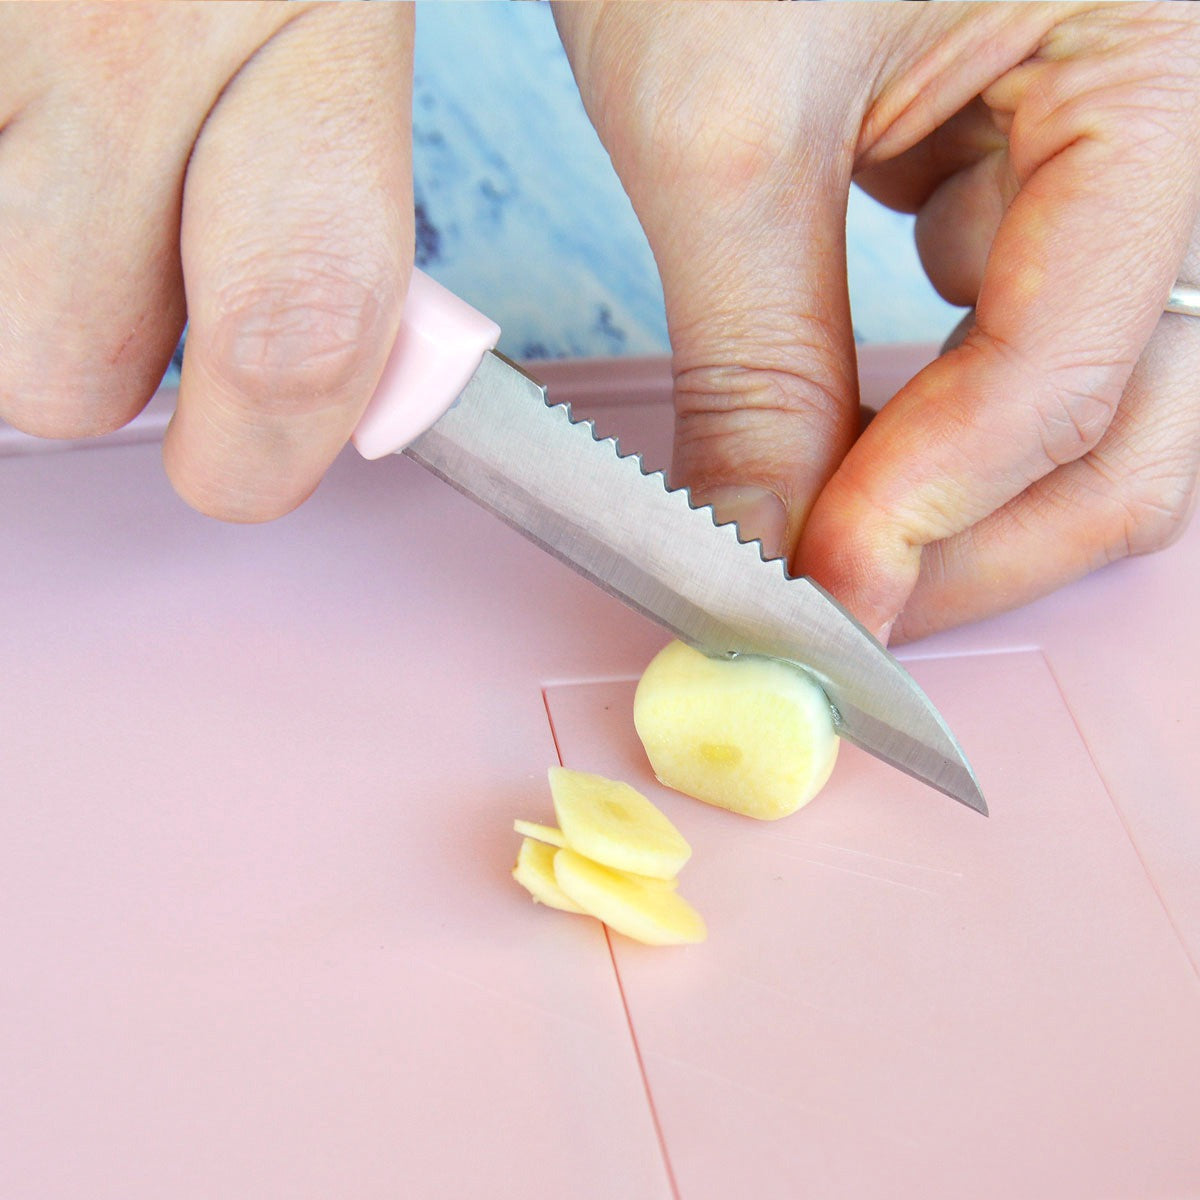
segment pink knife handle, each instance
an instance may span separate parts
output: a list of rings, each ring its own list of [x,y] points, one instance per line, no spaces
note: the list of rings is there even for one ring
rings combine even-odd
[[[499,326],[419,270],[414,270],[402,315],[401,326],[377,388],[351,439],[364,458],[373,459],[397,452],[434,424],[453,404],[479,366],[484,354],[495,346],[500,334]]]

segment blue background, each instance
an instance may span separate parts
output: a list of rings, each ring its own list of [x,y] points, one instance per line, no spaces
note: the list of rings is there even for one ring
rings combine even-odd
[[[502,325],[501,351],[516,359],[636,356],[669,353],[661,288],[650,249],[606,153],[586,115],[547,3],[426,0],[418,3],[413,102],[414,176],[418,265]],[[963,314],[940,299],[924,277],[913,243],[911,217],[891,212],[855,189],[850,193],[847,218],[847,268],[855,335],[861,343],[941,342]],[[181,347],[164,382],[177,384]]]
[[[414,99],[414,169],[418,224],[418,262],[435,277],[498,321],[504,332],[500,348],[515,358],[660,354],[668,349],[661,289],[648,245],[604,150],[586,116],[546,3],[438,2],[418,3]],[[854,189],[848,209],[848,273],[855,333],[862,342],[941,341],[962,313],[941,301],[925,279],[913,246],[911,217],[892,213]]]

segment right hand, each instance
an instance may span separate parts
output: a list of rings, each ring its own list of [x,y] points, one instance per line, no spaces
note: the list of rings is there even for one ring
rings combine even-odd
[[[131,420],[153,393],[188,320],[178,408],[164,441],[165,466],[179,494],[201,511],[230,520],[255,521],[281,515],[303,500],[348,438],[372,393],[398,328],[413,257],[410,120],[412,13],[410,4],[0,4],[0,416],[27,433],[73,438],[110,431]]]

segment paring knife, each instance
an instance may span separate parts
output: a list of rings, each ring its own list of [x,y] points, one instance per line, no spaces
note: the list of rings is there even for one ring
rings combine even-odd
[[[660,623],[675,636],[713,656],[760,655],[791,661],[806,670],[825,691],[838,735],[985,815],[988,810],[973,771],[942,717],[904,668],[826,592],[808,578],[790,577],[781,559],[764,560],[759,542],[742,542],[734,524],[717,525],[711,508],[693,505],[685,489],[670,490],[662,472],[646,473],[638,455],[622,455],[615,439],[599,439],[589,421],[575,420],[567,406],[550,403],[542,386],[495,350],[500,327],[420,271],[414,272],[397,340],[380,383],[352,439],[363,456],[371,459],[402,451],[615,596]]]

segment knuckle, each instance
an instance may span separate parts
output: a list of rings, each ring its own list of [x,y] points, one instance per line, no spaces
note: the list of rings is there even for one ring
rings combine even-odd
[[[790,123],[779,118],[778,109],[761,105],[755,90],[740,73],[717,72],[708,79],[703,94],[698,94],[693,80],[685,76],[672,82],[673,74],[658,70],[657,51],[631,72],[628,91],[636,100],[631,105],[625,97],[613,106],[625,114],[633,136],[623,140],[644,168],[667,172],[673,177],[703,181],[704,187],[719,195],[738,194],[744,201],[746,189],[755,182],[787,174],[792,149],[800,140]]]
[[[728,364],[691,367],[675,376],[676,411],[683,420],[718,418],[731,423],[741,420],[756,421],[761,416],[773,419],[780,414],[791,416],[815,416],[824,414],[836,404],[833,387],[800,370]]]
[[[1177,541],[1187,527],[1196,498],[1197,468],[1193,438],[1178,435],[1178,428],[1170,425],[1157,430],[1152,440],[1116,437],[1081,462],[1082,473],[1076,476],[1076,488],[1062,499],[1073,506],[1082,494],[1083,506],[1093,508],[1100,514],[1098,526],[1099,563],[1161,551]]]
[[[1109,427],[1116,412],[1118,399],[1097,392],[1085,385],[1081,387],[1062,379],[1052,390],[1046,401],[1039,409],[1039,433],[1044,457],[1055,466],[1061,466],[1082,457],[1096,445]]]
[[[674,374],[676,408],[682,418],[713,415],[724,417],[785,414],[820,419],[845,406],[847,400],[857,397],[857,380],[839,354],[840,336],[836,329],[815,317],[789,320],[786,328],[762,330],[756,343],[739,344],[741,337],[728,339],[731,344],[721,346],[725,338],[703,329],[677,330],[675,341],[705,346],[710,351],[703,359],[688,353],[678,356]]]
[[[1001,361],[1010,387],[1031,397],[1032,421],[1044,460],[1052,468],[1076,461],[1093,449],[1111,426],[1123,394],[1124,382],[1134,364],[1121,361],[1105,361],[1098,355],[1082,359],[1038,362],[1010,343],[990,333],[981,347]]]
[[[658,160],[669,163],[678,175],[701,178],[719,194],[744,194],[747,188],[778,173],[788,160],[787,146],[781,136],[780,126],[734,101],[722,110],[722,119],[710,122],[686,122],[664,119],[656,125],[652,141],[653,153]]]
[[[1186,528],[1190,514],[1195,481],[1164,474],[1138,476],[1114,496],[1114,531],[1109,543],[1109,561],[1117,558],[1150,554],[1167,548],[1178,540]]]
[[[314,412],[353,400],[374,343],[395,298],[395,289],[350,259],[317,251],[249,263],[253,276],[235,280],[216,293],[214,332],[208,367],[231,391],[253,402],[255,408],[264,414]]]
[[[781,469],[787,465],[781,460],[796,449],[787,443],[795,440],[794,430],[814,457],[820,457],[833,441],[845,441],[845,417],[857,387],[828,356],[812,355],[804,362],[730,362],[692,365],[677,372],[675,379],[676,430],[675,435],[677,461],[702,463],[705,473],[719,479],[731,469],[744,470],[748,459]]]

